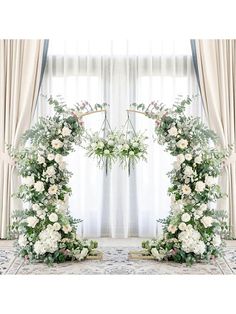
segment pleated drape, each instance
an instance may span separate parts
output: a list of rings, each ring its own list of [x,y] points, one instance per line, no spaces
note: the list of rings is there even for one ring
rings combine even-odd
[[[220,181],[223,191],[229,196],[219,201],[217,205],[218,209],[227,210],[231,235],[236,238],[236,40],[230,40],[224,39],[222,40],[193,40],[191,43],[194,63],[199,85],[207,120],[211,129],[215,131],[219,137],[222,148],[232,144],[233,148],[232,156],[226,163]]]
[[[33,117],[37,101],[41,81],[45,65],[43,62],[43,57],[46,57],[48,41],[43,40],[0,40],[0,135],[1,133],[0,142],[0,238],[7,238],[11,218],[11,213],[15,210],[22,208],[22,203],[11,197],[12,194],[16,192],[19,182],[19,177],[15,167],[8,155],[6,144],[13,145],[16,149],[19,145],[21,136],[29,127]]]

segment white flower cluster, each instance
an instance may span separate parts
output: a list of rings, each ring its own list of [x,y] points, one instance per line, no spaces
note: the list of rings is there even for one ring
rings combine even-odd
[[[49,224],[48,226],[47,224],[47,228],[39,233],[39,240],[35,242],[34,246],[34,250],[37,255],[42,255],[46,253],[46,252],[53,253],[58,249],[58,243],[61,239],[61,234],[57,231],[55,230],[55,226]]]
[[[145,142],[146,136],[140,133],[134,134],[128,137],[123,133],[118,131],[111,131],[104,137],[100,137],[97,132],[88,137],[88,144],[86,148],[88,157],[93,156],[97,158],[100,166],[105,166],[108,160],[110,167],[112,163],[119,159],[121,163],[126,166],[129,160],[132,162],[137,161],[141,159],[146,159],[147,150],[147,146]]]
[[[195,230],[191,224],[188,224],[185,229],[185,230],[180,232],[178,236],[178,238],[181,242],[181,247],[184,252],[188,253],[192,252],[198,255],[202,255],[205,251],[206,247],[205,243],[201,239],[201,234],[196,230]]]

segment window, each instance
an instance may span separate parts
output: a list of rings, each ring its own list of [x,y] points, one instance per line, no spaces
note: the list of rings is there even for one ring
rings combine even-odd
[[[87,100],[93,104],[101,102],[106,102],[110,104],[109,117],[112,127],[122,127],[126,118],[126,110],[131,102],[141,102],[148,103],[153,100],[160,100],[170,106],[177,95],[196,95],[198,91],[191,58],[190,44],[187,40],[182,42],[160,41],[143,43],[127,42],[98,42],[82,43],[77,41],[61,42],[50,41],[48,60],[41,91],[42,95],[62,95],[68,104],[72,104],[81,100]],[[169,209],[169,199],[167,195],[168,180],[165,173],[170,169],[171,158],[157,144],[153,144],[154,124],[148,118],[133,114],[132,119],[138,130],[146,130],[149,137],[149,148],[148,163],[143,162],[139,164],[129,178],[126,172],[116,165],[108,176],[104,175],[104,170],[98,169],[95,161],[87,158],[81,148],[77,148],[75,153],[68,157],[68,167],[74,174],[71,180],[71,184],[73,191],[70,204],[70,208],[74,216],[84,219],[84,235],[89,237],[100,236],[125,237],[132,236],[156,236],[156,219],[165,217]],[[101,114],[86,117],[86,127],[96,130],[100,129],[103,118]],[[40,97],[36,117],[50,113],[50,109],[46,106],[45,97]],[[189,111],[198,115],[202,114],[200,101],[196,99]]]

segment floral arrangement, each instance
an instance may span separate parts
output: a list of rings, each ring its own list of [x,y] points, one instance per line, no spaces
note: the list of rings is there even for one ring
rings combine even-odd
[[[115,131],[109,130],[106,135],[107,136],[103,137],[97,132],[91,134],[87,133],[86,143],[86,147],[85,148],[87,152],[87,156],[96,158],[100,167],[105,167],[107,171],[117,159],[117,151],[116,147],[118,139],[120,135],[118,131]]]
[[[186,262],[188,265],[201,260],[208,260],[222,254],[222,249],[223,245],[222,238],[227,231],[227,227],[224,212],[212,209],[212,203],[224,196],[221,191],[216,179],[220,174],[223,161],[229,154],[229,150],[223,150],[218,147],[216,134],[205,126],[198,118],[188,117],[184,113],[186,105],[190,104],[192,100],[188,97],[187,99],[177,101],[172,108],[167,108],[163,105],[153,101],[147,108],[142,104],[139,105],[133,104],[132,107],[141,110],[150,118],[154,119],[156,123],[155,131],[158,143],[165,146],[165,150],[175,157],[173,166],[173,170],[168,173],[171,183],[168,191],[171,197],[171,211],[168,217],[161,221],[163,224],[163,237],[150,241],[144,241],[141,246],[146,250],[147,254],[151,254],[158,260],[172,260],[176,262]]]
[[[105,137],[101,137],[98,132],[92,134],[88,134],[87,139],[87,145],[85,148],[89,157],[95,157],[97,160],[100,167],[111,168],[113,163],[119,160],[121,165],[124,167],[128,167],[128,169],[130,174],[130,166],[134,167],[135,163],[141,160],[146,160],[147,149],[147,145],[145,141],[147,137],[142,133],[136,133],[130,132],[124,133],[121,131],[115,131],[109,130]]]
[[[22,182],[16,195],[20,199],[26,203],[28,209],[21,211],[16,210],[12,226],[12,230],[13,234],[19,237],[17,243],[19,255],[31,261],[37,260],[50,264],[54,262],[63,262],[67,260],[81,260],[85,258],[89,255],[95,254],[97,243],[92,241],[90,242],[80,240],[76,234],[76,227],[80,220],[73,219],[68,212],[68,200],[71,190],[68,184],[71,174],[66,168],[64,157],[73,151],[73,144],[81,144],[81,137],[84,131],[84,127],[81,118],[84,112],[95,110],[87,103],[77,104],[74,109],[68,109],[66,105],[61,101],[55,100],[50,97],[49,104],[54,106],[55,114],[51,117],[43,117],[29,130],[24,135],[21,149],[17,151],[10,148],[11,154],[15,160],[20,174],[22,178]],[[99,105],[96,110],[100,109]]]
[[[134,133],[130,131],[125,134],[120,134],[119,140],[117,144],[117,155],[120,161],[121,165],[123,165],[123,167],[128,167],[128,171],[130,174],[130,168],[135,166],[135,164],[141,160],[145,160],[146,161],[147,150],[147,146],[146,142],[145,142],[147,138],[144,133],[138,132],[140,133]]]

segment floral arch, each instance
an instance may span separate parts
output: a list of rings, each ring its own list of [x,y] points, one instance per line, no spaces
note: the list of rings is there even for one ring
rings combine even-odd
[[[148,254],[153,255],[156,260],[171,260],[177,262],[186,262],[188,265],[201,260],[208,260],[222,254],[222,238],[227,232],[227,227],[225,219],[225,211],[215,211],[212,206],[214,202],[224,196],[219,185],[217,183],[216,178],[220,175],[224,159],[229,155],[229,150],[225,149],[223,150],[219,147],[216,134],[202,123],[199,118],[189,117],[185,115],[186,106],[190,104],[192,100],[188,97],[183,100],[177,100],[175,104],[170,108],[166,108],[164,105],[153,102],[146,108],[143,104],[138,105],[134,104],[134,108],[141,109],[150,118],[154,119],[156,124],[155,132],[157,136],[158,143],[164,146],[166,151],[176,158],[172,169],[168,174],[171,182],[168,192],[171,198],[171,211],[167,218],[161,221],[163,224],[163,235],[158,239],[143,242],[141,246],[145,249],[144,254]]]
[[[213,131],[209,130],[198,118],[188,117],[184,113],[186,105],[191,104],[191,99],[187,98],[176,102],[172,108],[167,108],[161,104],[153,102],[146,108],[144,104],[132,104],[129,111],[142,113],[156,122],[155,131],[158,143],[162,144],[168,152],[176,158],[173,169],[168,174],[172,183],[168,191],[171,197],[172,204],[170,213],[167,218],[163,220],[163,236],[159,239],[143,242],[144,254],[151,255],[158,260],[171,260],[191,264],[197,261],[219,256],[222,251],[222,234],[227,231],[224,214],[211,208],[210,204],[223,196],[219,186],[215,180],[220,173],[223,161],[228,155],[227,150],[221,150],[217,145],[217,138]],[[48,103],[54,106],[55,116],[41,118],[38,123],[24,134],[23,140],[26,144],[18,151],[12,151],[12,155],[16,160],[20,175],[24,178],[16,196],[27,204],[27,210],[21,211],[16,211],[12,227],[13,232],[19,236],[17,246],[21,256],[31,260],[39,260],[47,263],[62,262],[69,260],[81,260],[90,255],[96,254],[97,242],[80,240],[76,234],[76,226],[79,221],[70,216],[68,210],[68,199],[72,189],[68,185],[71,173],[66,169],[63,157],[69,154],[73,149],[74,144],[80,145],[85,130],[82,118],[85,114],[106,110],[106,104],[100,105],[96,104],[93,109],[88,103],[77,104],[74,109],[68,109],[64,103],[50,98]],[[110,161],[118,157],[123,164],[130,165],[141,158],[145,159],[145,137],[135,134],[135,140],[130,140],[124,144],[118,141],[123,137],[111,131],[108,135],[108,139],[103,141],[103,146],[93,144],[100,139],[95,136],[90,137],[91,142],[88,148],[89,155],[94,155],[107,161],[110,155]]]

